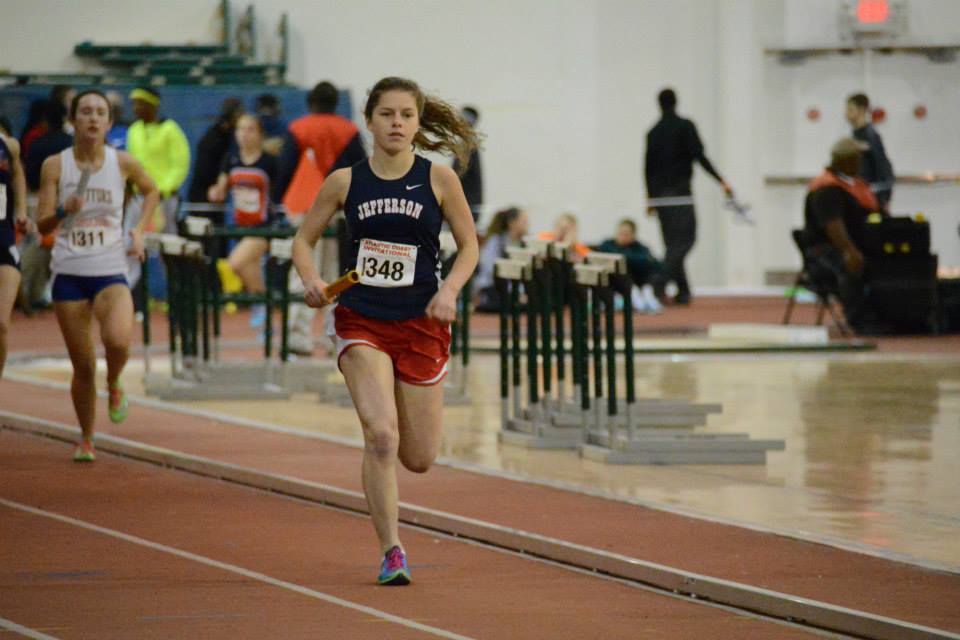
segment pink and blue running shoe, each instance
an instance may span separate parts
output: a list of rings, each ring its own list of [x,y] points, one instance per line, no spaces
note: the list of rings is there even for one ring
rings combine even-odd
[[[411,580],[406,557],[404,551],[398,546],[393,546],[386,553],[383,560],[380,573],[378,577],[378,584],[385,586],[402,586],[410,584]]]

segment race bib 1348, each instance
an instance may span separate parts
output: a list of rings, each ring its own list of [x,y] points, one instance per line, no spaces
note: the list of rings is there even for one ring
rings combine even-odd
[[[360,282],[369,286],[384,287],[400,287],[413,285],[418,249],[415,245],[404,244],[368,239],[363,239],[360,243],[356,268],[360,275]]]

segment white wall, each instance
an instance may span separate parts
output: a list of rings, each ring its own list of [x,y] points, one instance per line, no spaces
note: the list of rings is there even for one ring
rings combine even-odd
[[[763,110],[766,115],[764,174],[813,175],[828,161],[829,144],[850,131],[843,117],[845,96],[858,91],[867,92],[873,103],[886,109],[886,121],[876,125],[898,175],[916,175],[928,172],[960,173],[960,131],[952,124],[960,110],[960,62],[937,64],[920,55],[885,55],[871,53],[868,61],[863,54],[813,58],[798,66],[785,66],[771,56],[764,60]],[[960,265],[960,184],[942,185],[897,185],[891,207],[896,215],[924,214],[931,222],[933,250],[939,254],[941,264]],[[785,5],[785,33],[779,45],[801,46],[839,44],[840,38],[835,0],[788,0]],[[960,43],[960,3],[947,0],[912,0],[908,5],[908,31],[897,39],[909,43]],[[775,219],[774,227],[802,225],[803,187],[770,187],[762,191],[762,209]],[[770,232],[763,241],[769,252],[760,262],[768,268],[796,266],[799,261],[788,237]],[[915,104],[925,104],[929,110],[927,118],[919,120],[912,115]],[[814,123],[806,119],[805,111],[813,106],[819,109],[822,117]]]
[[[813,174],[821,166],[831,141],[846,131],[841,116],[843,96],[863,86],[863,64],[857,57],[816,60],[799,67],[784,67],[762,52],[763,47],[829,42],[837,36],[837,0],[255,0],[262,51],[276,48],[275,28],[282,11],[289,13],[292,36],[289,80],[306,86],[324,78],[351,89],[359,106],[367,88],[383,75],[406,75],[453,102],[478,104],[482,112],[481,128],[487,135],[484,162],[489,207],[516,203],[529,208],[535,229],[547,228],[556,214],[569,209],[581,214],[583,239],[598,240],[608,234],[620,216],[634,216],[650,245],[660,248],[658,225],[644,216],[642,171],[643,137],[658,116],[654,95],[666,84],[678,89],[681,113],[695,119],[712,161],[755,208],[757,227],[736,226],[712,180],[699,171],[695,186],[699,215],[699,241],[690,262],[693,282],[702,286],[762,284],[765,270],[797,266],[786,229],[799,222],[802,190],[763,187],[764,173]],[[0,24],[0,65],[17,70],[83,69],[83,63],[72,56],[72,45],[83,39],[106,42],[211,42],[218,36],[215,0],[125,1],[33,0],[10,3]],[[874,59],[870,90],[887,108],[889,122],[881,127],[897,171],[905,173],[931,170],[960,172],[960,131],[950,122],[960,110],[960,64],[934,65],[921,58],[890,57]],[[933,220],[942,261],[960,264],[956,227],[959,220],[960,187],[899,188],[894,208],[923,209]],[[952,0],[910,0],[910,40],[960,41],[960,3]],[[930,107],[929,119],[919,124],[908,113],[919,99]],[[807,123],[802,113],[816,103],[824,114],[817,126]]]

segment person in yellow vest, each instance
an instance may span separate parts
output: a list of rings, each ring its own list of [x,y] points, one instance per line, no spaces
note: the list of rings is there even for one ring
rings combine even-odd
[[[137,120],[128,128],[126,143],[128,152],[143,165],[147,173],[157,185],[160,195],[160,203],[156,212],[146,212],[157,217],[146,223],[146,230],[175,233],[179,196],[178,192],[189,172],[191,158],[188,140],[179,125],[171,119],[159,117],[159,109],[161,100],[158,92],[150,87],[138,87],[129,94]],[[138,223],[142,214],[143,197],[139,194],[134,194],[129,203],[125,218],[125,227],[132,228]],[[129,279],[132,288],[139,279],[140,263],[131,260],[129,264]]]

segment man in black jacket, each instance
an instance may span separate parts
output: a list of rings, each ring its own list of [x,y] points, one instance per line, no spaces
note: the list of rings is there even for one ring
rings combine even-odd
[[[733,190],[723,179],[704,154],[704,148],[693,122],[676,115],[677,96],[672,89],[664,89],[657,95],[663,118],[648,132],[645,162],[645,173],[648,196],[648,211],[651,215],[655,212],[660,221],[665,250],[662,272],[653,283],[658,298],[664,299],[666,285],[672,281],[676,283],[678,291],[673,301],[677,304],[689,304],[691,296],[683,261],[694,245],[696,236],[696,219],[691,187],[693,163],[697,162],[719,182],[728,196],[733,197]]]

